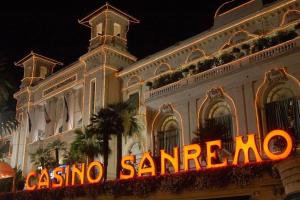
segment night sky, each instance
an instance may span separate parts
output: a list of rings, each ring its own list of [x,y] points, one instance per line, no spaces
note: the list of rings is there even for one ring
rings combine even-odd
[[[6,64],[7,70],[5,73],[18,89],[23,72],[22,68],[14,67],[13,62],[18,60],[29,53],[32,50],[38,53],[63,62],[65,67],[70,63],[75,61],[80,56],[87,52],[88,44],[90,37],[90,31],[88,28],[78,24],[78,19],[82,18],[103,5],[106,1],[98,0],[85,0],[69,1],[65,0],[33,1],[28,0],[24,1],[11,0],[5,1],[5,5],[0,6],[1,27],[0,36],[0,61]],[[128,34],[128,41],[129,51],[140,59],[199,33],[207,29],[212,26],[213,15],[218,6],[227,0],[188,0],[182,1],[172,0],[109,0],[109,3],[135,17],[141,20],[140,24],[135,24],[131,26]]]

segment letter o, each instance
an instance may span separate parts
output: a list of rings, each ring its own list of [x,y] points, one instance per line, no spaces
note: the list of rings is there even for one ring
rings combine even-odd
[[[293,143],[292,140],[291,136],[286,132],[282,130],[277,130],[279,129],[275,130],[274,130],[267,134],[267,135],[264,140],[263,144],[263,148],[265,153],[270,159],[275,160],[280,160],[288,157],[292,150]],[[275,154],[270,151],[269,147],[269,143],[272,138],[277,136],[280,136],[284,138],[285,139],[287,143],[287,146],[283,153],[278,154]]]
[[[91,162],[88,166],[87,173],[87,179],[89,183],[96,183],[100,182],[103,177],[103,167],[101,163],[97,161],[95,161]],[[93,178],[90,173],[93,167],[98,168],[98,173],[97,177]]]

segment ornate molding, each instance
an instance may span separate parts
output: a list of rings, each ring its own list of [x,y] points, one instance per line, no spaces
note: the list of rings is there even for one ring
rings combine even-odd
[[[165,114],[172,114],[173,113],[173,109],[171,105],[172,104],[163,104],[160,109],[161,112]]]
[[[283,68],[279,68],[277,69],[271,69],[266,75],[268,82],[274,83],[277,82],[282,81],[286,81],[288,80],[285,70]]]
[[[223,92],[221,88],[213,88],[207,92],[207,97],[208,95],[209,100],[211,100],[219,98],[223,98],[224,96]]]

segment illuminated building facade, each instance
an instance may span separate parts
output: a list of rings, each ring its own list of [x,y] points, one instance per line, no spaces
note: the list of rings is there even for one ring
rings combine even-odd
[[[171,153],[174,146],[181,147],[203,139],[222,139],[224,148],[221,154],[227,156],[230,161],[234,150],[233,140],[236,136],[257,133],[256,141],[259,145],[267,132],[281,127],[292,134],[297,142],[300,137],[300,89],[299,85],[300,7],[298,0],[284,0],[265,5],[259,0],[250,1],[226,12],[222,12],[222,7],[215,12],[214,25],[211,29],[138,61],[127,49],[127,33],[131,24],[140,23],[137,19],[107,4],[78,22],[90,29],[89,50],[75,62],[55,73],[52,71],[60,62],[32,52],[15,64],[24,68],[24,76],[20,89],[14,96],[17,100],[17,116],[21,123],[20,130],[13,135],[13,148],[11,162],[11,166],[20,166],[25,173],[35,168],[30,161],[29,154],[34,152],[38,147],[57,139],[64,141],[70,144],[74,137],[74,130],[89,124],[90,116],[100,108],[108,104],[133,98],[137,99],[138,117],[145,125],[140,137],[125,138],[123,146],[123,155],[134,154],[139,159],[143,152],[150,151],[156,156],[161,148]],[[296,153],[288,159],[280,162],[275,166],[279,169],[280,178],[273,178],[264,174],[260,179],[255,179],[251,185],[243,188],[232,186],[217,190],[212,188],[196,192],[184,192],[179,195],[162,194],[161,199],[179,198],[192,199],[224,199],[237,197],[247,199],[275,199],[292,198],[300,193],[300,158]],[[109,159],[108,178],[115,179],[116,154],[113,150]],[[116,149],[116,142],[114,138],[110,143],[112,149]],[[149,198],[159,199],[158,194]]]

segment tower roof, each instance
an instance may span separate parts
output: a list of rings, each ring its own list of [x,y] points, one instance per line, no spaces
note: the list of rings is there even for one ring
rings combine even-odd
[[[14,63],[17,66],[23,67],[23,63],[32,57],[33,57],[33,56],[41,59],[51,63],[55,65],[62,65],[64,64],[60,62],[55,60],[41,55],[33,52],[32,50],[30,53],[20,60]]]
[[[135,23],[139,23],[139,20],[120,10],[113,6],[108,3],[107,3],[101,7],[88,15],[87,16],[83,18],[78,20],[79,23],[86,26],[90,28],[90,26],[89,21],[96,16],[105,11],[109,11],[108,10],[118,14],[128,19],[130,22]]]

